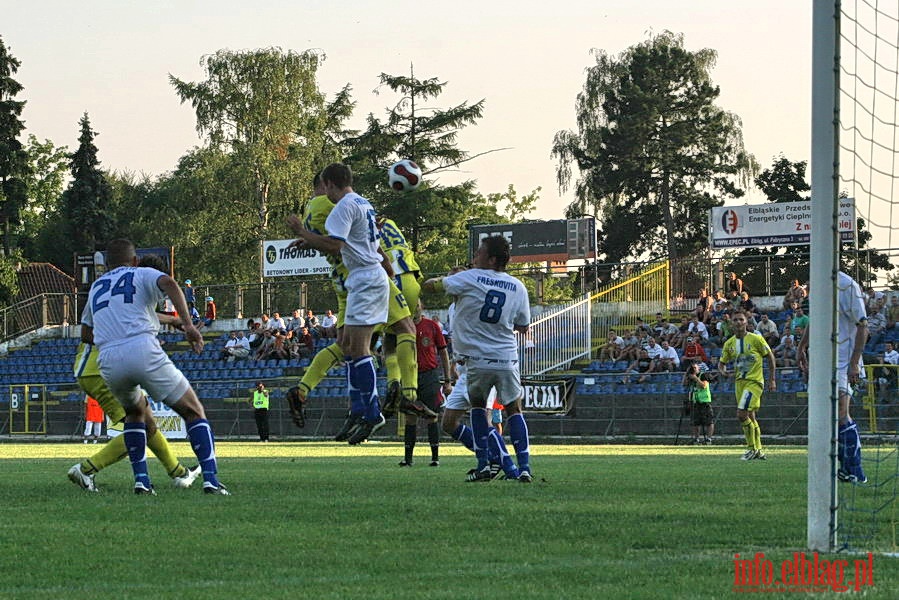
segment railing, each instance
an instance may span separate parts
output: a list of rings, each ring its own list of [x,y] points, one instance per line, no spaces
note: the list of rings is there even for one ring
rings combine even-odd
[[[80,308],[78,304],[78,296],[74,293],[69,294],[42,294],[0,310],[0,325],[2,325],[2,341],[6,341],[47,326],[74,324],[78,322],[80,317]]]
[[[519,348],[522,375],[539,375],[553,370],[564,369],[576,360],[590,357],[592,341],[591,324],[591,299],[585,299],[552,309],[531,323],[528,334],[521,337]]]

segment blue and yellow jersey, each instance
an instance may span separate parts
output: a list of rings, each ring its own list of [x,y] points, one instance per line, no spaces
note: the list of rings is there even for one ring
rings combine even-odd
[[[396,276],[400,276],[405,273],[411,273],[418,276],[420,268],[415,259],[414,253],[407,243],[405,238],[396,224],[392,219],[385,219],[379,220],[379,226],[381,237],[381,248],[390,259]]]
[[[759,334],[752,332],[747,332],[743,338],[731,337],[724,344],[720,361],[733,366],[736,380],[746,380],[755,382],[760,385],[764,385],[763,368],[763,360],[767,357],[771,350],[764,338]]]
[[[305,228],[320,235],[329,235],[324,224],[335,205],[324,195],[319,195],[309,200],[304,210],[302,221]],[[343,265],[340,254],[324,254],[332,268],[331,277],[338,292],[345,289],[344,285],[348,274],[347,268]]]

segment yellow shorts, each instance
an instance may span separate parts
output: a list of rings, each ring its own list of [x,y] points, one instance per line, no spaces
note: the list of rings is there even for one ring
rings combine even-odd
[[[413,273],[404,273],[399,276],[399,282],[397,286],[399,290],[403,294],[410,312],[414,313],[418,304],[420,296],[421,288],[418,277]]]
[[[404,294],[397,286],[393,279],[389,279],[390,284],[387,325],[388,327],[400,321],[404,318],[411,318],[411,314],[410,307]]]
[[[100,375],[89,375],[76,378],[82,390],[97,401],[107,416],[113,424],[121,422],[125,416],[125,412],[122,406],[112,393],[103,379]]]
[[[737,400],[737,406],[738,410],[755,411],[759,410],[762,394],[762,385],[755,381],[743,380],[738,380],[735,385],[736,396]]]

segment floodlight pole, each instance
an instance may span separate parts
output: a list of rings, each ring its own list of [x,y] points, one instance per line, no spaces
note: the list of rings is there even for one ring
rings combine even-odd
[[[809,328],[808,440],[807,495],[807,546],[812,551],[830,551],[834,549],[836,538],[837,499],[835,474],[837,406],[834,379],[835,353],[834,334],[836,330],[835,279],[838,266],[837,222],[838,202],[839,96],[839,0],[814,0],[813,9],[811,166],[812,213],[810,239],[810,312],[815,320],[815,326]]]

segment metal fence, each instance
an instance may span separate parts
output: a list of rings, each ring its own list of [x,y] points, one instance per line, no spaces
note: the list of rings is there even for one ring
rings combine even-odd
[[[77,294],[42,294],[0,310],[0,323],[2,323],[2,341],[7,341],[43,327],[73,324],[80,320],[80,310]]]

